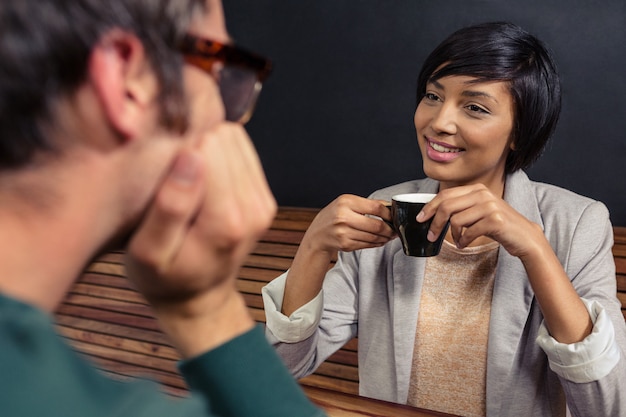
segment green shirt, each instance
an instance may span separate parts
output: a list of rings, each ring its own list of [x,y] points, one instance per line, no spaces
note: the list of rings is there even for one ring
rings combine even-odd
[[[122,382],[107,378],[82,358],[56,333],[50,316],[28,305],[0,294],[0,414],[4,417],[108,417],[213,416],[272,417],[321,417],[325,414],[311,403],[288,372],[272,348],[266,341],[260,326],[211,351],[180,363],[180,369],[192,391],[191,398],[175,399],[161,393],[154,382],[144,381]]]

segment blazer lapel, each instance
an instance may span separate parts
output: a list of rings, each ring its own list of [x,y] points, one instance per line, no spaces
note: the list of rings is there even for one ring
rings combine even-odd
[[[420,300],[426,258],[411,257],[404,255],[399,241],[397,241],[399,248],[393,259],[393,310],[392,314],[393,320],[393,342],[396,377],[396,400],[401,403],[407,403],[409,384],[411,375],[412,361]]]
[[[492,300],[488,347],[487,382],[487,416],[496,416],[501,415],[501,407],[506,394],[506,383],[513,368],[515,356],[529,313],[534,296],[523,265],[519,259],[508,254],[502,247],[499,254]],[[532,185],[524,172],[518,171],[507,178],[505,194],[505,201],[528,219],[542,225],[536,197],[532,190]]]
[[[517,347],[520,341],[534,295],[528,281],[524,267],[518,259],[511,256],[501,247],[499,256],[493,293],[489,329],[487,375],[487,416],[500,416],[500,406],[505,395],[506,383],[512,370]]]

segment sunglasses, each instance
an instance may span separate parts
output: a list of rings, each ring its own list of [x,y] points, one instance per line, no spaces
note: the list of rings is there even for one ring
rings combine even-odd
[[[213,76],[218,84],[226,113],[226,120],[245,124],[251,117],[263,84],[270,74],[272,66],[270,61],[265,58],[232,45],[228,45],[187,34],[183,39],[178,49],[183,55],[186,62],[203,70]]]

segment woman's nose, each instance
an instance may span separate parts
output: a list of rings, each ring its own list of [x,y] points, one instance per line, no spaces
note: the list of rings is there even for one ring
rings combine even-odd
[[[455,134],[457,129],[457,121],[456,119],[457,115],[454,106],[444,102],[437,109],[434,113],[431,122],[431,126],[436,132],[446,134]]]

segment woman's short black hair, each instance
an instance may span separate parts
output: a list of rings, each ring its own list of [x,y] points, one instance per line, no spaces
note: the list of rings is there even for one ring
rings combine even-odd
[[[489,22],[460,29],[447,38],[432,51],[425,61],[418,77],[417,94],[418,103],[423,98],[428,83],[447,76],[460,75],[475,77],[477,82],[488,81],[504,81],[508,83],[514,103],[513,150],[509,155],[506,164],[506,173],[526,168],[539,158],[548,140],[554,131],[560,114],[561,104],[560,82],[555,63],[548,49],[541,41],[518,26],[508,22]]]
[[[186,31],[193,15],[206,7],[203,0],[18,0],[0,2],[0,170],[17,168],[26,164],[40,151],[54,151],[56,147],[41,128],[53,124],[55,102],[72,93],[85,81],[89,56],[93,47],[107,30],[117,28],[135,33],[144,45],[145,51],[160,86],[161,123],[167,128],[183,131],[186,126],[187,118],[182,79],[182,59],[174,48]]]

